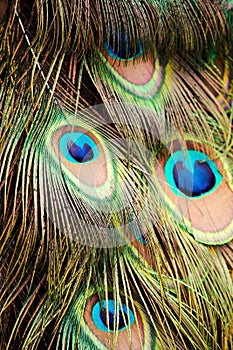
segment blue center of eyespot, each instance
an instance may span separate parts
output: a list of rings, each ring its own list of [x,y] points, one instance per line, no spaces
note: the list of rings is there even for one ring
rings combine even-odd
[[[85,143],[81,146],[78,145],[74,142],[73,141],[69,141],[68,146],[68,150],[71,156],[78,162],[83,163],[81,162],[86,162],[93,159],[94,154],[89,144]]]
[[[69,162],[74,163],[83,163],[90,162],[94,160],[99,157],[99,152],[98,147],[95,141],[91,137],[84,133],[78,132],[71,132],[64,134],[61,138],[59,142],[59,146],[61,151],[63,155]]]
[[[124,31],[120,33],[117,30],[113,39],[112,37],[109,41],[105,40],[104,43],[104,49],[108,52],[109,56],[115,59],[122,60],[131,60],[142,55],[143,51],[142,48],[142,44],[139,42],[132,43],[129,36],[128,37],[125,31]]]
[[[184,153],[183,151],[179,150],[170,156],[165,165],[165,176],[173,192],[181,196],[185,196],[195,198],[203,196],[212,192],[216,189],[222,180],[222,177],[218,170],[217,166],[213,161],[209,160],[208,156],[201,152],[193,150],[189,150]]]
[[[104,300],[95,304],[92,310],[92,318],[94,323],[99,330],[107,332],[114,332],[114,327],[120,331],[125,329],[133,324],[135,320],[133,313],[125,304],[117,305],[115,304],[113,299],[109,299],[108,301]],[[108,304],[108,310],[107,309],[107,302]],[[118,329],[117,327],[118,324]]]

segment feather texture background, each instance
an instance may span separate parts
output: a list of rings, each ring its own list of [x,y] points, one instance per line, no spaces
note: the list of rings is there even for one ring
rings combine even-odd
[[[0,196],[1,200],[0,343],[2,349],[233,349],[233,242],[233,163],[232,110],[232,5],[230,1],[131,0],[127,1],[103,0],[4,1],[0,2],[0,85],[1,141]]]

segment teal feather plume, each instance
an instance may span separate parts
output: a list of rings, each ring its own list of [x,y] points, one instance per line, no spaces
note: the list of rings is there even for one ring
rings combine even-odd
[[[86,1],[2,1],[0,5],[0,165],[0,238],[0,347],[8,350],[21,349],[206,349],[227,350],[233,348],[233,215],[232,22],[232,1],[151,1]]]

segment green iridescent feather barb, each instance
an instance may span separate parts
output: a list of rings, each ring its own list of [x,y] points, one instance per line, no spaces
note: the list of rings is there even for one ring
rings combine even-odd
[[[0,348],[9,350],[54,349],[58,350],[93,349],[130,350],[149,349],[228,350],[233,348],[233,115],[232,109],[233,89],[233,1],[158,0],[51,0],[20,0],[16,1],[0,0],[0,261]]]

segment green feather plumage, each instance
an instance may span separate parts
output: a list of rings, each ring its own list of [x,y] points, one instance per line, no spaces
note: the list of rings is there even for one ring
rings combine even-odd
[[[227,350],[233,348],[233,156],[233,123],[232,114],[233,78],[232,5],[230,1],[145,1],[85,0],[21,1],[11,2],[0,0],[0,166],[0,196],[1,202],[0,225],[0,349],[139,349],[206,349]],[[213,187],[207,196],[183,198],[175,194],[165,172],[165,165],[178,149],[188,156],[190,150],[207,154],[208,159],[203,161],[205,174],[216,168],[222,179],[220,188]],[[66,156],[71,151],[81,157],[89,147],[82,160],[68,162]],[[63,152],[61,140],[66,133],[70,137],[67,149]],[[93,309],[99,303],[103,306],[97,323]],[[73,147],[78,141],[71,137],[84,133],[84,141]],[[91,166],[93,158],[97,168]],[[92,154],[89,149],[95,142]]]

